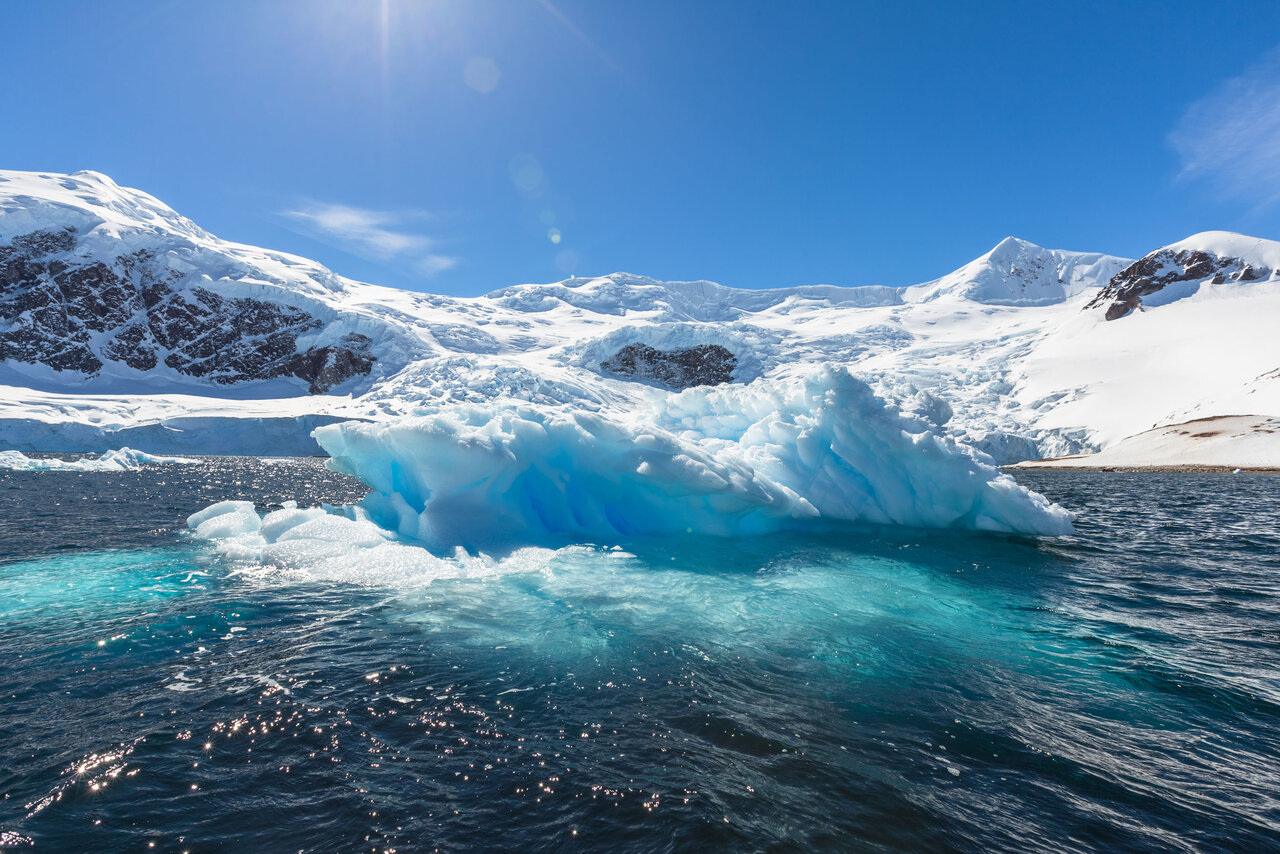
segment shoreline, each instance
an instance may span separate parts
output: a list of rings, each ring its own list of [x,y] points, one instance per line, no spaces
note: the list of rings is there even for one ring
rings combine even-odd
[[[1037,465],[1036,461],[1000,467],[1003,472],[1034,471],[1060,471],[1126,473],[1206,473],[1231,474],[1238,471],[1243,474],[1280,474],[1280,467],[1258,467],[1190,464],[1170,465],[1135,465],[1131,466],[1119,465],[1112,466],[1047,464]]]

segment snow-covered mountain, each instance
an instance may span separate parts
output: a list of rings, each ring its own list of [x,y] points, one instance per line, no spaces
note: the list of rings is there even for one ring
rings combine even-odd
[[[1120,272],[1089,302],[1088,307],[1105,307],[1106,320],[1118,320],[1133,311],[1162,306],[1197,294],[1204,290],[1207,296],[1215,292],[1230,296],[1238,296],[1245,292],[1241,285],[1253,282],[1273,280],[1280,274],[1280,243],[1215,230],[1201,233],[1151,253]]]
[[[940,299],[961,299],[989,305],[1018,306],[1038,306],[1058,304],[1110,279],[1129,264],[1128,260],[1102,254],[1048,250],[1014,237],[1008,237],[987,253],[953,272],[934,281],[905,289],[910,302],[924,302]]]
[[[0,357],[8,363],[51,369],[54,382],[105,388],[114,380],[136,380],[149,387],[228,386],[285,377],[315,393],[369,374],[376,362],[390,360],[390,367],[403,365],[406,318],[388,310],[312,261],[219,240],[144,192],[122,188],[103,175],[85,171],[66,176],[0,172]]]
[[[1280,413],[1280,243],[1220,233],[1199,234],[1133,262],[1107,255],[1050,250],[1012,237],[945,277],[909,287],[807,286],[744,291],[707,282],[664,282],[628,274],[512,286],[472,299],[425,295],[353,282],[307,259],[219,240],[144,192],[119,187],[101,174],[0,173],[0,449],[97,451],[126,444],[156,452],[313,452],[310,430],[324,423],[432,414],[455,404],[520,405],[605,413],[634,410],[682,387],[709,383],[789,382],[827,364],[849,369],[906,413],[1006,461],[1097,449],[1157,425],[1219,415]]]

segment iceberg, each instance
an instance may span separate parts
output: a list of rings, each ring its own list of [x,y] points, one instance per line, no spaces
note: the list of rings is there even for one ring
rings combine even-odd
[[[156,455],[126,447],[116,450],[108,450],[98,458],[88,457],[70,461],[53,458],[31,458],[18,451],[0,451],[0,470],[27,471],[117,472],[135,470],[146,464],[198,464],[200,460],[192,458]]]
[[[686,534],[733,537],[799,530],[823,530],[860,523],[1053,536],[1072,532],[1069,512],[1030,491],[924,421],[898,412],[842,368],[827,368],[786,381],[759,379],[744,386],[701,387],[652,398],[650,408],[611,414],[568,407],[466,405],[443,408],[427,416],[381,423],[339,423],[318,428],[312,435],[331,456],[330,468],[360,478],[373,491],[344,514],[442,554],[459,547],[470,552],[581,541],[608,543],[640,536]]]
[[[751,383],[648,394],[631,409],[516,404],[443,404],[426,415],[378,423],[346,422],[316,428],[314,438],[330,453],[329,468],[360,478],[372,491],[355,506],[299,508],[294,502],[262,515],[250,501],[222,501],[188,517],[188,527],[247,572],[263,571],[368,584],[422,584],[433,580],[542,569],[563,548],[612,547],[645,538],[687,535],[738,537],[773,533],[840,530],[864,523],[1046,536],[1070,534],[1072,514],[1000,473],[983,455],[940,434],[931,421],[898,411],[843,369],[830,367],[784,379],[759,379]]]

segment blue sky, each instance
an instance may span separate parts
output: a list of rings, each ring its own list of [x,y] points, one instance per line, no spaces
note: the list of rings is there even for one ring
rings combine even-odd
[[[638,0],[224,0],[6,3],[0,38],[6,88],[0,168],[51,171],[93,169],[150,192],[220,236],[313,257],[347,276],[426,291],[471,295],[515,283],[625,270],[666,279],[710,279],[734,286],[909,284],[947,273],[1011,234],[1048,246],[1135,256],[1198,231],[1220,228],[1280,239],[1280,2],[873,3]]]

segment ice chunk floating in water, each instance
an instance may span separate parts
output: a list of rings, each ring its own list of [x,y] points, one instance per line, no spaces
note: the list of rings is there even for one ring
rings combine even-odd
[[[312,435],[332,455],[331,468],[359,477],[374,490],[350,514],[442,552],[460,545],[472,551],[575,539],[606,542],[633,536],[684,533],[735,536],[829,527],[854,522],[1050,535],[1070,533],[1070,513],[1017,484],[920,420],[900,415],[842,368],[829,368],[786,382],[762,379],[745,386],[692,389],[659,398],[655,410],[611,416],[564,407],[459,406],[416,419],[384,423],[342,423],[318,428]]]
[[[135,470],[146,464],[199,464],[199,459],[168,456],[159,456],[125,447],[120,449],[107,451],[98,458],[87,457],[69,461],[53,458],[30,458],[18,451],[0,451],[0,469],[20,471],[76,471],[113,472]]]
[[[519,549],[501,559],[469,555],[459,548],[451,557],[439,557],[426,549],[396,541],[394,534],[367,520],[352,519],[317,508],[299,509],[294,502],[286,502],[281,509],[259,516],[252,501],[222,501],[188,517],[188,525],[198,538],[212,541],[224,556],[244,566],[247,571],[279,571],[302,580],[324,579],[334,581],[402,587],[426,584],[441,578],[477,577],[543,569],[556,552],[538,548]]]

